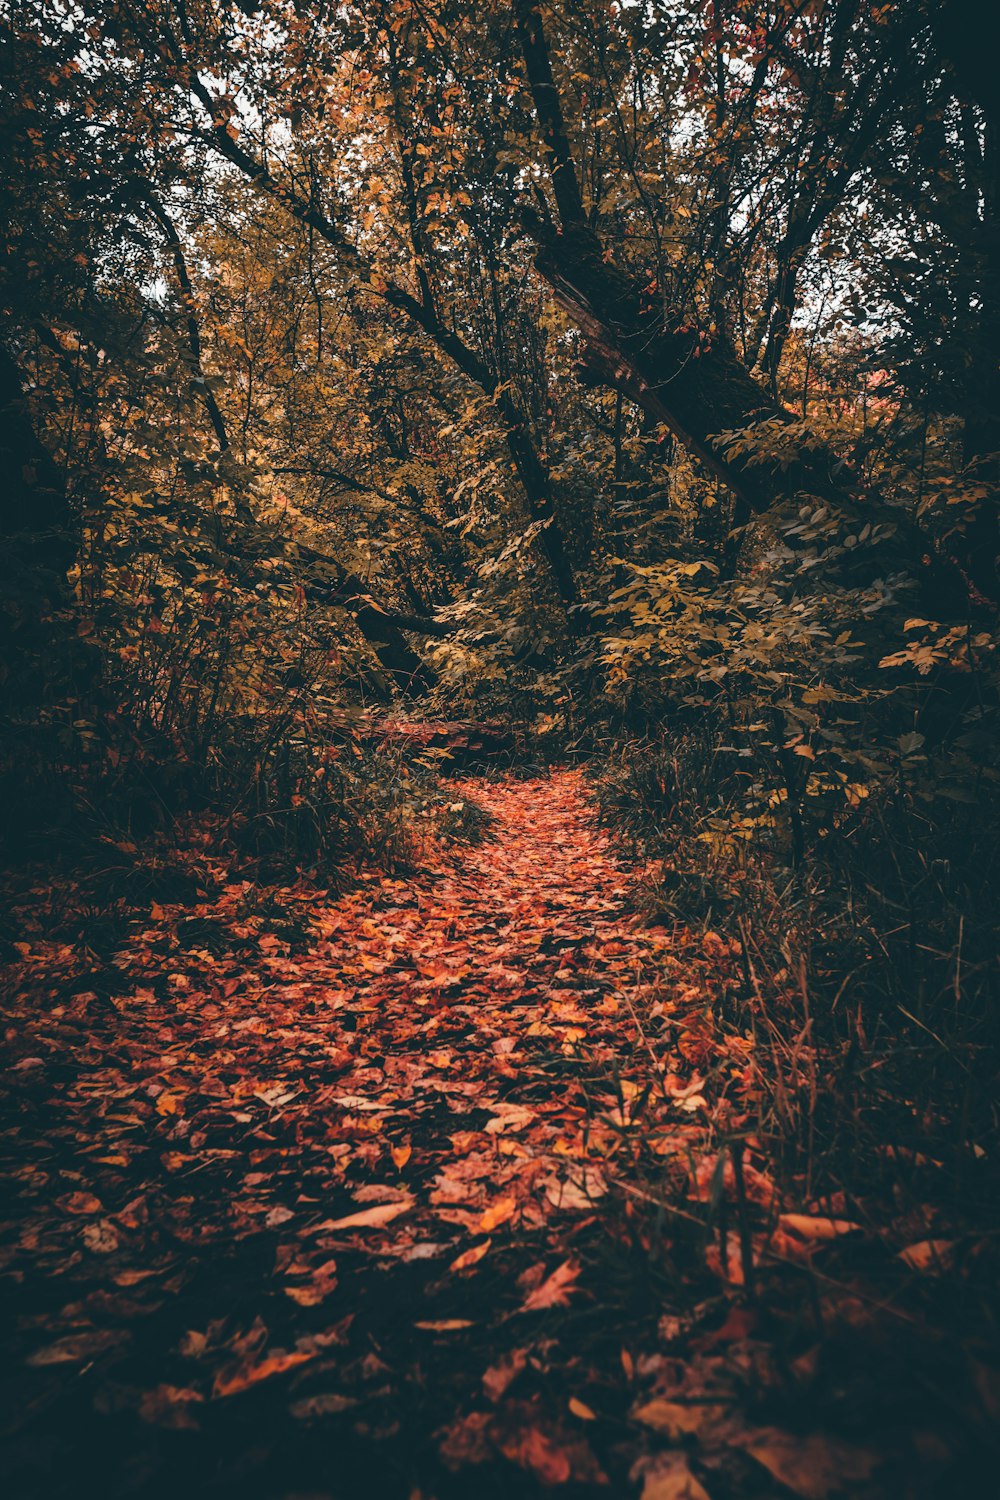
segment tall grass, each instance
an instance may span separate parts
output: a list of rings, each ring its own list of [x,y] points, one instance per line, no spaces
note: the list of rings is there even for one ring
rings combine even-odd
[[[1000,1014],[996,967],[1000,941],[997,821],[989,806],[932,795],[933,767],[922,766],[919,787],[880,782],[810,842],[803,860],[794,859],[789,832],[776,824],[746,827],[742,812],[756,772],[735,767],[720,738],[705,730],[620,747],[594,781],[599,817],[646,858],[639,896],[651,918],[698,930],[716,929],[738,953],[738,984],[719,984],[713,1011],[718,1037],[734,1034],[754,1039],[748,1084],[758,1132],[807,1196],[884,1189],[887,1171],[906,1190],[904,1162],[939,1162],[936,1192],[959,1218],[983,1219],[983,1194],[1000,1161]]]

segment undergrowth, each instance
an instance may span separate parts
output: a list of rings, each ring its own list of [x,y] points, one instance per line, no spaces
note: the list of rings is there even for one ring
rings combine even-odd
[[[716,984],[711,1013],[721,1050],[729,1036],[752,1042],[742,1102],[744,1123],[805,1200],[861,1204],[869,1194],[899,1216],[913,1214],[930,1235],[939,1219],[954,1233],[994,1231],[1000,1137],[996,1107],[1000,1074],[1000,1028],[997,1021],[997,828],[982,805],[933,796],[928,765],[918,786],[898,781],[874,786],[795,861],[788,836],[719,837],[723,819],[737,829],[755,771],[736,769],[722,741],[703,729],[620,747],[593,779],[599,816],[643,861],[637,897],[649,920],[717,938],[735,958],[734,980]]]

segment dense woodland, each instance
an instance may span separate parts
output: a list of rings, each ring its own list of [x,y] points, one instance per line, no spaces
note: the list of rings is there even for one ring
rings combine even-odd
[[[5,1477],[16,1496],[199,1494],[423,1499],[563,1493],[687,1500],[982,1494],[1000,1459],[998,841],[1000,830],[1000,153],[995,24],[969,0],[9,0],[1,8],[0,657],[4,1175]]]

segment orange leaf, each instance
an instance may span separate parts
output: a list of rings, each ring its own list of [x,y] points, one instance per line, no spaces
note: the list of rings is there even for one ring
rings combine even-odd
[[[315,1353],[297,1351],[289,1353],[277,1353],[256,1364],[246,1365],[220,1372],[213,1385],[213,1397],[222,1398],[239,1393],[271,1377],[285,1372],[315,1357]]]
[[[413,1326],[425,1331],[442,1332],[448,1332],[461,1330],[474,1326],[469,1320],[457,1319],[447,1319],[445,1320],[428,1320],[415,1322]]]
[[[459,1255],[451,1264],[450,1269],[454,1271],[464,1270],[478,1263],[486,1254],[490,1248],[492,1242],[489,1238],[477,1246],[473,1247]]]
[[[837,1239],[849,1234],[862,1232],[862,1226],[851,1221],[820,1216],[812,1216],[790,1213],[779,1215],[779,1227],[785,1231],[807,1240],[827,1241]]]
[[[507,1458],[532,1472],[546,1485],[565,1484],[571,1477],[571,1466],[568,1456],[562,1448],[538,1428],[530,1428],[502,1442],[501,1449]]]
[[[596,1420],[596,1414],[590,1407],[575,1397],[571,1397],[568,1403],[568,1406],[571,1413],[580,1419],[586,1421],[592,1421]]]
[[[377,1204],[369,1208],[336,1220],[326,1220],[310,1228],[309,1233],[327,1232],[355,1228],[369,1228],[380,1227],[411,1208],[411,1200],[406,1200]]]
[[[100,1199],[88,1192],[78,1191],[62,1197],[57,1200],[59,1206],[69,1213],[84,1215],[95,1214],[103,1212],[103,1205]]]
[[[484,1211],[480,1220],[480,1229],[485,1233],[489,1233],[495,1228],[511,1219],[516,1211],[517,1201],[512,1195],[497,1200]]]
[[[920,1272],[939,1273],[950,1266],[954,1259],[954,1241],[943,1239],[930,1239],[913,1244],[900,1251],[898,1256],[910,1269]]]

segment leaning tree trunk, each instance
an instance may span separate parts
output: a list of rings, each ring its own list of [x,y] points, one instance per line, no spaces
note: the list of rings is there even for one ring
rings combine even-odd
[[[800,445],[794,457],[766,458],[756,443],[728,444],[723,435],[770,421],[780,428],[795,418],[754,380],[724,333],[711,333],[686,309],[665,309],[642,289],[639,282],[612,261],[585,213],[539,11],[534,0],[512,0],[531,93],[545,146],[561,229],[543,213],[527,210],[525,221],[537,244],[536,266],[584,337],[583,365],[588,378],[615,387],[664,425],[756,515],[800,494],[818,497],[860,522],[882,523],[893,536],[894,562],[907,564],[940,614],[965,613],[971,594],[968,578],[953,559],[940,557],[922,530],[900,511],[860,492],[858,481],[842,458],[823,445]]]

